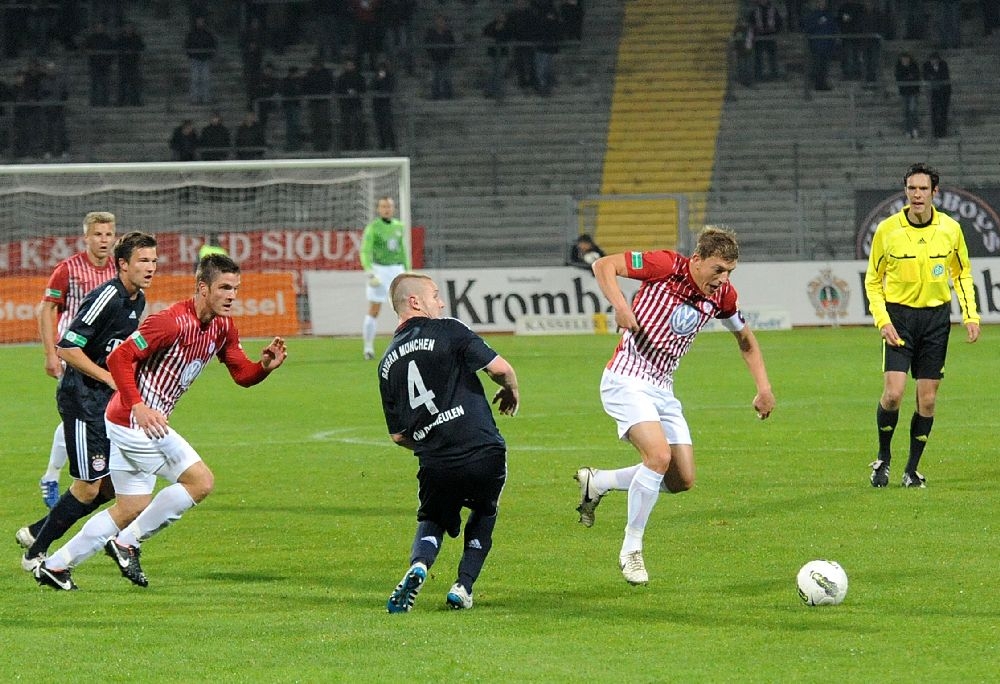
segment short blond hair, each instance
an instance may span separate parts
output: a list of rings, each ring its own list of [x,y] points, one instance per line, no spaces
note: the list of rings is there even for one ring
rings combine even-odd
[[[116,227],[116,218],[114,214],[106,211],[94,211],[86,214],[83,223],[83,229],[84,235],[88,235],[92,227],[97,224],[110,224]]]
[[[707,259],[716,256],[727,262],[736,262],[739,258],[739,247],[735,233],[729,227],[714,225],[705,225],[698,236],[695,252],[701,259]]]

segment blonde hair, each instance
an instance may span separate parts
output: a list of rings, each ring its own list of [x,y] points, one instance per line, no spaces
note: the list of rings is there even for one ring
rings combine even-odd
[[[727,262],[736,262],[739,258],[739,248],[735,233],[727,227],[711,225],[706,225],[699,234],[695,251],[700,258],[705,259],[716,256]]]
[[[93,226],[97,224],[107,224],[116,225],[116,218],[114,214],[106,211],[94,211],[86,214],[83,223],[83,229],[84,235],[88,234]]]

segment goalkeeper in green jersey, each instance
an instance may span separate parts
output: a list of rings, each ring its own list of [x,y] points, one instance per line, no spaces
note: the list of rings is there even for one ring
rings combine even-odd
[[[366,297],[369,307],[363,323],[363,353],[366,360],[375,359],[374,346],[377,326],[376,321],[381,309],[382,304],[387,298],[389,285],[398,274],[410,270],[410,262],[406,238],[406,228],[401,221],[395,218],[395,202],[391,197],[385,196],[378,199],[377,210],[378,217],[366,226],[363,231],[360,255],[360,261],[367,277]]]

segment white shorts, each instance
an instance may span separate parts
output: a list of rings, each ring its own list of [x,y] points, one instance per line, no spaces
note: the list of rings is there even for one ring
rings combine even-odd
[[[141,429],[128,428],[106,420],[106,427],[111,446],[109,463],[112,481],[117,493],[128,495],[152,494],[157,475],[174,484],[183,472],[202,459],[189,443],[171,428],[164,438],[150,439]]]
[[[674,395],[671,387],[666,388],[658,387],[638,378],[623,376],[605,369],[602,376],[600,388],[601,400],[606,413],[616,421],[619,438],[624,440],[628,431],[632,426],[642,422],[659,422],[669,444],[692,444],[690,430],[683,415],[681,403]]]
[[[389,288],[394,278],[405,271],[403,264],[382,265],[372,263],[371,272],[381,281],[377,287],[366,286],[366,295],[367,301],[381,303],[387,301]]]

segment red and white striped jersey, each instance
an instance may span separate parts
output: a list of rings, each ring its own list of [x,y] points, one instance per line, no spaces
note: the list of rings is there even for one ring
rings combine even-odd
[[[624,332],[606,369],[618,374],[639,378],[659,386],[668,387],[681,358],[690,348],[697,333],[713,318],[721,319],[727,328],[735,332],[743,328],[745,323],[738,308],[737,291],[728,281],[707,297],[691,278],[688,258],[673,251],[659,250],[644,252],[625,252],[628,277],[643,281],[631,304],[640,328],[638,333]]]
[[[231,317],[216,316],[203,326],[197,315],[193,298],[176,303],[164,310],[148,316],[136,332],[108,356],[107,364],[118,389],[109,402],[105,417],[118,425],[135,428],[131,415],[131,406],[141,402],[169,417],[178,400],[191,385],[214,355],[225,364],[238,384],[248,386],[261,381],[267,374],[260,363],[250,361],[241,346],[237,328]]]
[[[103,268],[95,267],[88,258],[87,252],[82,252],[59,262],[47,282],[43,300],[57,304],[59,313],[56,340],[60,339],[76,314],[86,294],[90,291],[103,284],[117,275],[115,260],[110,257]]]

